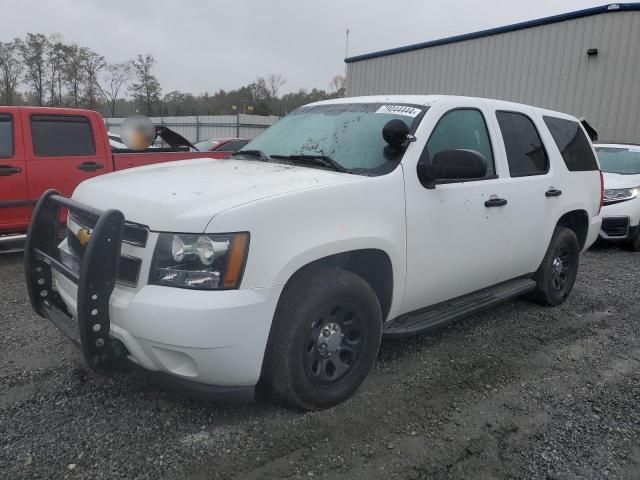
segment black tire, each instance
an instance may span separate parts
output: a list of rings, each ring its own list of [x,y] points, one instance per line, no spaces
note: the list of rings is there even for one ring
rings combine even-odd
[[[636,252],[640,252],[640,232],[636,233],[634,237],[628,242],[628,248],[633,251]]]
[[[542,305],[555,306],[564,302],[573,288],[578,271],[580,247],[575,233],[568,228],[559,226],[555,228],[552,238],[542,263],[533,277],[538,284],[530,297]]]
[[[322,267],[301,272],[287,284],[282,294],[276,310],[268,341],[263,369],[263,382],[274,396],[297,408],[312,410],[327,408],[346,400],[356,391],[371,370],[377,355],[381,337],[382,314],[378,298],[369,284],[359,276],[343,269]]]

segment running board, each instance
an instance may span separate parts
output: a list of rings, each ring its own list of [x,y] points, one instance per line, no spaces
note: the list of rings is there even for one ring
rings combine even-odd
[[[443,324],[451,322],[465,316],[485,309],[514,297],[519,296],[532,290],[536,287],[536,282],[529,278],[518,278],[469,294],[413,312],[400,316],[383,325],[383,336],[406,336],[416,334]]]
[[[20,242],[24,242],[25,239],[26,241],[26,234],[11,234],[7,235],[0,235],[0,245],[12,243],[20,241]]]
[[[9,254],[21,252],[23,251],[24,242],[26,238],[26,234],[13,234],[9,235],[0,235],[0,255],[5,254]]]

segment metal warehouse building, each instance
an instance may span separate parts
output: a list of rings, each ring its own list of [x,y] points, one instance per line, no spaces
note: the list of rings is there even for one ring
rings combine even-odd
[[[347,58],[347,96],[379,94],[452,94],[496,98],[525,103],[570,113],[578,117],[585,117],[598,132],[600,140],[631,142],[640,142],[640,3],[608,5],[449,38]]]

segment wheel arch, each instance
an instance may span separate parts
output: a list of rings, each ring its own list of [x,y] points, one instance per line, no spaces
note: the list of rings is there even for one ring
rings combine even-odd
[[[565,213],[561,216],[555,226],[560,226],[568,228],[575,233],[579,243],[580,249],[581,251],[584,247],[587,239],[589,228],[589,217],[586,210],[576,209]]]
[[[282,292],[286,291],[287,285],[295,281],[297,277],[311,269],[326,267],[342,268],[363,278],[373,289],[380,303],[383,321],[387,318],[393,302],[394,286],[394,273],[392,261],[387,252],[378,248],[361,248],[328,255],[309,262],[296,269],[289,277]]]

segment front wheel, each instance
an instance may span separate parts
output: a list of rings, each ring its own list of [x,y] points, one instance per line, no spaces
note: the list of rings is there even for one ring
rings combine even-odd
[[[377,296],[369,284],[357,274],[338,268],[316,268],[299,274],[286,286],[277,308],[268,342],[263,373],[263,379],[273,394],[293,406],[308,410],[327,408],[345,400],[354,393],[367,376],[376,358],[381,338],[381,310]]]
[[[537,285],[532,294],[533,299],[542,304],[552,306],[559,305],[565,301],[572,289],[578,272],[580,247],[576,235],[572,230],[565,227],[556,227],[544,258],[538,270],[534,275]]]

